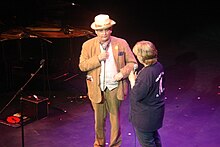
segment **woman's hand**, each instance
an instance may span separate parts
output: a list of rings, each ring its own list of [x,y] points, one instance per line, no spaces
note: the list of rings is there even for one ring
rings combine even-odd
[[[131,87],[132,89],[135,84],[135,81],[137,77],[136,72],[132,71],[131,71],[128,77],[128,78],[130,82]]]

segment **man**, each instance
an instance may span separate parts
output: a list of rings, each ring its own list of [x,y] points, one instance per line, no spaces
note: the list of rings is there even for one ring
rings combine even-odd
[[[165,77],[163,65],[158,61],[158,54],[157,50],[155,46],[152,42],[143,40],[136,43],[136,44],[133,48],[133,52],[137,57],[138,61],[144,66],[137,75],[133,71],[129,76],[130,83],[132,88],[129,95],[130,99],[130,103],[131,107],[129,115],[129,119],[133,126],[137,135],[138,140],[142,147],[161,147],[162,145],[158,129],[162,128],[165,109],[165,105],[164,98],[165,94],[164,81],[164,77]]]
[[[95,32],[97,36],[83,43],[80,57],[80,61],[79,66],[80,70],[87,73],[87,81],[88,95],[95,113],[95,138],[94,147],[105,146],[105,122],[107,114],[109,115],[111,126],[110,147],[119,147],[121,144],[121,137],[119,117],[119,110],[121,102],[127,94],[128,90],[128,76],[134,66],[137,62],[127,42],[123,39],[111,36],[112,32],[112,27],[117,23],[108,16],[109,15],[104,14],[100,14],[95,17],[94,21],[91,25],[91,27]]]

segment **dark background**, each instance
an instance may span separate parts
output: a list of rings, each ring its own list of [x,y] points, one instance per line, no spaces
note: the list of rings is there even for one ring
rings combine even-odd
[[[0,31],[1,33],[16,27],[41,26],[49,27],[52,26],[64,27],[68,25],[75,27],[82,27],[92,31],[90,25],[94,20],[94,18],[97,14],[104,13],[108,14],[112,19],[116,21],[116,25],[114,26],[113,35],[119,37],[126,39],[132,48],[137,41],[144,40],[152,41],[158,49],[159,53],[159,60],[166,68],[168,80],[178,80],[179,82],[169,86],[168,89],[173,90],[182,85],[183,89],[194,89],[199,92],[209,93],[214,88],[217,92],[216,88],[220,81],[219,74],[220,23],[219,18],[220,10],[217,4],[211,1],[201,2],[197,0],[187,1],[132,1],[93,1],[89,2],[83,1],[57,0],[43,0],[17,1],[9,0],[1,2],[0,15]],[[49,43],[43,39],[39,38],[27,38],[8,40],[4,40],[0,42],[0,63],[1,67],[0,84],[0,93],[12,93],[6,97],[1,97],[3,107],[21,86],[29,79],[31,74],[39,68],[41,59],[45,59],[45,65],[24,89],[23,93],[38,93],[47,97],[51,97],[50,91],[69,91],[73,94],[77,93],[86,94],[85,79],[85,74],[80,71],[78,67],[78,62],[82,43],[92,36],[82,36],[84,37],[66,38],[46,38],[53,43]],[[175,75],[176,71],[180,71],[181,74]],[[75,5],[70,5],[73,1]]]

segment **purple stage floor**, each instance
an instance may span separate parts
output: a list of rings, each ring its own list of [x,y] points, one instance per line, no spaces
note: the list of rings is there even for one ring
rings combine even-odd
[[[208,93],[198,92],[194,89],[190,89],[186,91],[182,91],[181,87],[176,87],[176,91],[167,91],[166,104],[166,110],[163,128],[159,130],[163,143],[163,147],[217,147],[220,143],[220,124],[220,100],[217,89],[215,92],[214,88],[212,93]],[[42,119],[34,121],[28,124],[24,125],[24,146],[31,147],[51,147],[49,146],[58,147],[62,146],[69,147],[93,147],[94,131],[94,125],[93,112],[88,98],[82,99],[74,98],[67,98],[65,94],[59,93],[57,96],[56,107],[49,107],[49,112],[48,116]],[[123,142],[121,147],[140,147],[135,136],[134,131],[131,125],[128,121],[129,98],[122,103],[121,112],[121,123]],[[11,127],[6,125],[0,124],[1,135],[0,144],[1,147],[5,147],[22,146],[22,127]],[[109,140],[109,120],[107,120],[106,128],[107,138],[107,144]],[[60,108],[67,111],[65,113],[59,110],[53,108]]]

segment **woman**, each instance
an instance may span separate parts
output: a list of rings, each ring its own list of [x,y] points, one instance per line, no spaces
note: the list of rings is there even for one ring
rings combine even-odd
[[[148,41],[142,41],[135,43],[137,44],[133,47],[133,51],[139,62],[144,66],[139,72],[137,76],[135,72],[131,72],[129,76],[129,80],[131,85],[131,90],[129,95],[130,99],[130,105],[131,109],[130,110],[129,119],[133,126],[135,130],[139,143],[144,147],[161,147],[161,141],[158,129],[162,127],[164,115],[165,108],[164,99],[164,71],[163,66],[159,63],[157,59],[157,54],[158,56],[157,50],[152,42]]]

